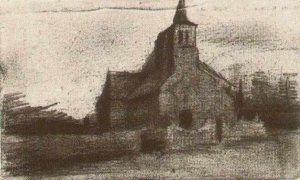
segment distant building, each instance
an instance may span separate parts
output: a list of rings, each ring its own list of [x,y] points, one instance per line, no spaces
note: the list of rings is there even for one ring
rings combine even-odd
[[[196,43],[196,34],[197,24],[190,21],[187,17],[185,4],[184,0],[180,0],[171,26],[159,34],[155,44],[154,52],[146,63],[141,71],[133,73],[131,72],[116,72],[108,71],[106,80],[103,91],[96,105],[97,114],[98,120],[103,131],[131,129],[137,129],[145,127],[150,129],[163,128],[173,125],[180,127],[187,130],[197,130],[203,127],[208,123],[212,123],[216,124],[214,131],[220,132],[220,126],[227,124],[235,119],[234,99],[231,93],[232,84],[227,81],[224,77],[199,59],[198,50]]]
[[[259,89],[263,89],[267,87],[268,87],[269,83],[269,79],[267,75],[266,76],[265,72],[261,71],[257,71],[253,74],[252,85],[261,88]]]
[[[298,97],[297,86],[298,85],[297,82],[296,78],[298,74],[299,73],[285,73],[280,77],[278,87],[279,95],[282,100],[288,104],[293,105],[297,104]]]
[[[254,101],[257,105],[266,102],[266,100],[269,96],[271,92],[271,88],[272,89],[270,85],[268,76],[262,71],[257,71],[251,76],[253,76],[252,81],[252,87],[251,91],[254,99]]]

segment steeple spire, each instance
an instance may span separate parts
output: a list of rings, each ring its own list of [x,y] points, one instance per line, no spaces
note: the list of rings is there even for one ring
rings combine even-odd
[[[187,16],[186,9],[185,0],[179,0],[176,12],[173,20],[173,24],[183,24],[196,25],[196,24],[190,21]]]
[[[179,0],[177,8],[178,11],[178,9],[182,9],[186,8],[185,4],[185,0]]]

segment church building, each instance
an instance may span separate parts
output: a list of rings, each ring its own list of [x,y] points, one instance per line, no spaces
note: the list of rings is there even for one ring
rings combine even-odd
[[[232,84],[207,64],[203,62],[199,54],[196,42],[196,34],[198,25],[192,22],[188,18],[184,0],[180,0],[173,20],[173,24],[158,35],[153,52],[149,56],[141,70],[137,72],[120,72],[108,71],[103,91],[97,102],[96,107],[97,117],[100,127],[103,132],[110,131],[127,130],[147,128],[148,129],[165,128],[172,125],[187,130],[197,130],[202,128],[208,123],[215,123],[217,129],[224,125],[228,124],[235,119],[234,97],[232,91]]]

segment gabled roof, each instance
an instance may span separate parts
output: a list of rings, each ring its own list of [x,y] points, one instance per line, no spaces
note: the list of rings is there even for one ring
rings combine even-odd
[[[185,0],[179,0],[179,1],[176,11],[173,21],[173,24],[185,24],[197,26],[198,25],[194,23],[189,20],[187,16],[186,8],[185,4]]]

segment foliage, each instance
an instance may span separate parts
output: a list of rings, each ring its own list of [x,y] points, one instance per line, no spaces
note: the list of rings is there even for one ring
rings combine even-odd
[[[56,105],[57,103],[52,104],[47,106],[41,106],[33,107],[28,103],[24,101],[25,95],[21,93],[13,93],[4,95],[3,104],[3,115],[2,128],[4,128],[4,132],[8,134],[63,134],[81,134],[87,132],[86,128],[81,124],[79,120],[74,119],[73,117],[69,116],[65,113],[54,110],[47,110],[51,107]]]

